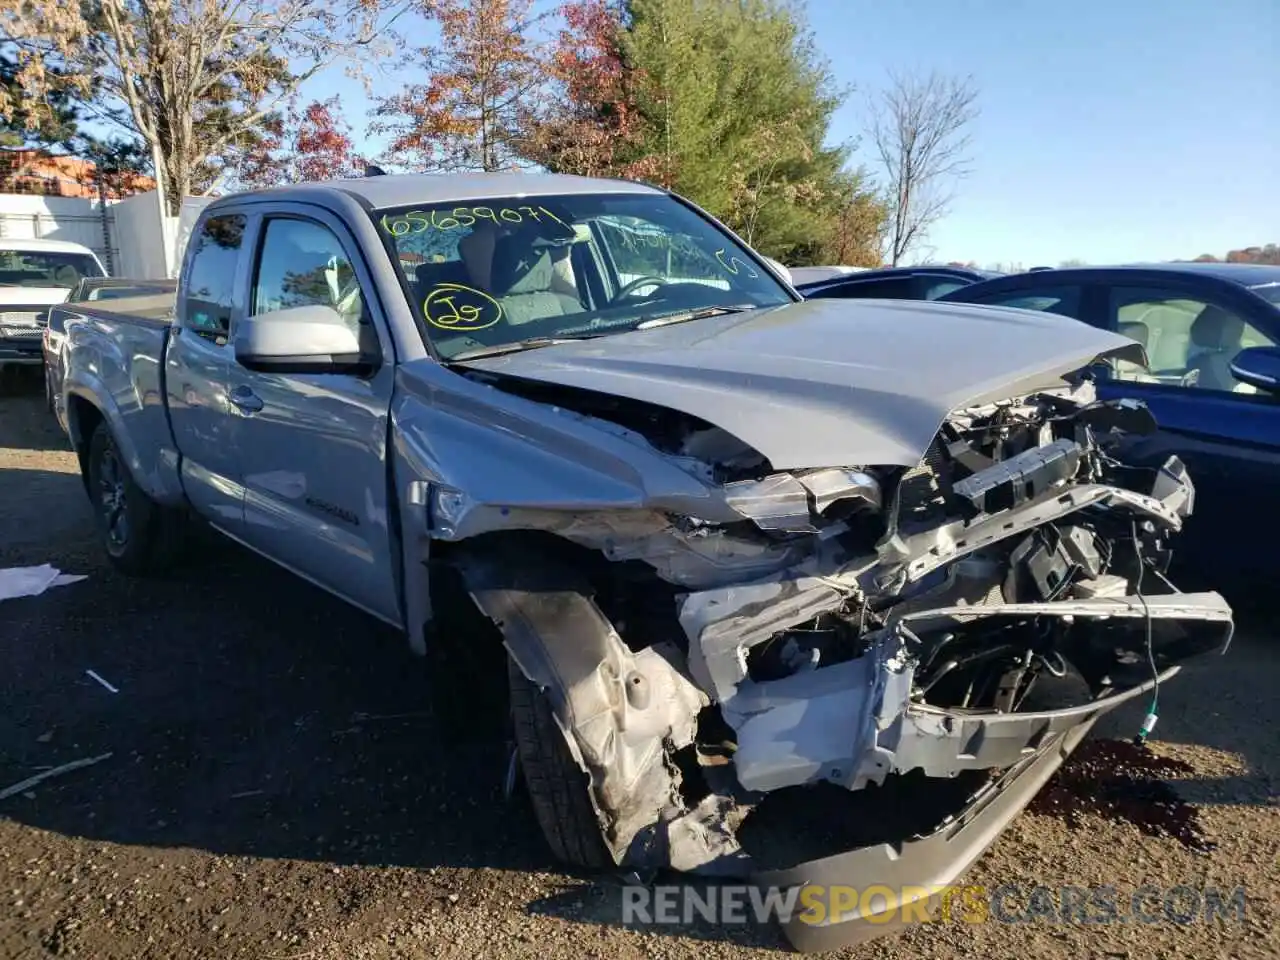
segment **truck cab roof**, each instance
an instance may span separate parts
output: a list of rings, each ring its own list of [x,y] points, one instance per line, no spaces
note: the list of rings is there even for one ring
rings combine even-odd
[[[223,201],[241,201],[257,195],[268,195],[275,199],[283,199],[282,195],[314,196],[316,192],[336,192],[356,197],[366,205],[376,208],[461,201],[479,201],[508,197],[596,194],[602,193],[663,194],[663,190],[634,181],[552,174],[508,172],[504,173],[469,173],[385,175],[285,185],[229,196]]]

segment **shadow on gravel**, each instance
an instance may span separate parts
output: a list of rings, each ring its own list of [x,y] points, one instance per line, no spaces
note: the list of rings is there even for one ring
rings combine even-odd
[[[52,538],[65,539],[67,534],[78,534],[85,538],[93,535],[92,514],[80,474],[41,469],[7,468],[0,466],[0,493],[5,507],[0,512],[0,567],[52,560]],[[20,556],[34,556],[35,559],[20,560]]]
[[[33,598],[0,602],[0,704],[0,789],[43,768],[109,752],[112,758],[0,803],[0,814],[43,829],[126,844],[197,847],[216,853],[323,860],[345,864],[477,866],[546,870],[552,866],[524,797],[502,798],[509,748],[500,731],[460,742],[441,736],[441,716],[432,710],[426,665],[411,656],[399,634],[235,546],[199,542],[204,561],[167,580],[131,581],[100,565],[85,581]],[[445,677],[478,718],[487,710],[501,722],[506,704],[479,702],[489,692],[469,676]],[[90,668],[120,691],[114,695],[85,674]]]
[[[51,766],[110,752],[110,758],[0,802],[0,816],[51,832],[142,847],[199,849],[218,855],[314,860],[346,866],[481,867],[558,874],[522,789],[503,797],[510,747],[504,724],[480,723],[479,717],[505,717],[505,695],[467,675],[449,674],[433,689],[426,663],[411,656],[400,634],[238,547],[210,537],[198,562],[166,579],[139,581],[118,576],[103,563],[88,571],[91,579],[30,599],[0,602],[0,704],[0,789]],[[528,910],[586,923],[623,925],[621,879],[598,875],[531,904]],[[643,929],[744,945],[783,946],[780,930],[770,926],[697,923]],[[113,694],[86,675],[91,669],[119,691]]]
[[[0,448],[35,451],[69,450],[70,446],[54,415],[46,406],[41,368],[34,368],[36,376],[28,375],[0,392],[4,408],[0,416]]]

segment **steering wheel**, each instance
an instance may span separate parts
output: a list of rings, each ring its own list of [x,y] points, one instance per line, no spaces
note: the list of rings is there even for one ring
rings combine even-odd
[[[662,286],[667,284],[668,280],[664,278],[650,275],[644,275],[632,280],[619,289],[610,302],[615,303],[630,295],[636,290],[648,285]]]

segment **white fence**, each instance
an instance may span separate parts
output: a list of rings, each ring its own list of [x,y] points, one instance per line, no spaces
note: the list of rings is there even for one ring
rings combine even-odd
[[[0,239],[50,239],[74,242],[93,249],[110,272],[118,272],[118,268],[113,269],[119,257],[119,244],[110,207],[104,210],[97,200],[18,194],[0,194]]]
[[[165,256],[164,238],[161,233],[163,222],[173,218],[161,217],[157,195],[153,192],[127,198],[111,205],[111,212],[119,236],[128,240],[121,245],[121,255],[115,271],[118,276],[140,279],[164,278],[170,276],[168,263]]]
[[[200,209],[210,201],[206,198],[184,198],[180,217],[161,216],[157,193],[151,192],[108,203],[105,208],[97,200],[21,194],[0,194],[0,238],[63,240],[78,243],[93,250],[112,276],[146,279],[176,277],[186,239]]]

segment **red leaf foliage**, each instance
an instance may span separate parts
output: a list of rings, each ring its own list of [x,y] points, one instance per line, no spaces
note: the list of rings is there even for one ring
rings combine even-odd
[[[341,116],[338,97],[322,101],[314,101],[301,110],[291,107],[285,116],[276,117],[264,125],[264,135],[260,144],[245,158],[240,171],[240,179],[251,186],[268,186],[284,183],[325,180],[356,176],[363,170],[363,160],[355,152],[349,126]]]
[[[546,113],[530,120],[529,153],[539,162],[553,170],[591,176],[618,176],[663,181],[670,179],[660,167],[662,158],[651,155],[636,162],[636,147],[642,137],[641,118],[633,106],[638,85],[644,82],[643,72],[626,68],[619,40],[623,29],[623,5],[615,0],[569,0],[559,8],[563,24],[552,49],[549,72],[558,92]]]

